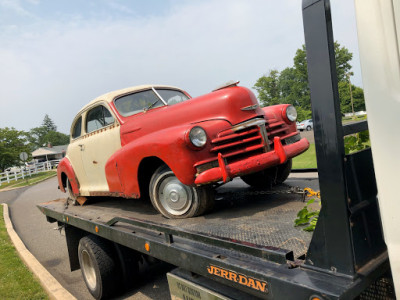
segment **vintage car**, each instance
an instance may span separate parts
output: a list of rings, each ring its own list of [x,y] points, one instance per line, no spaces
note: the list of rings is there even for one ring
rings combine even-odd
[[[167,218],[186,218],[202,214],[213,206],[213,185],[217,183],[225,183],[239,176],[249,185],[267,187],[284,181],[289,175],[291,168],[291,159],[308,149],[310,143],[305,139],[301,139],[296,129],[296,111],[294,107],[286,104],[260,108],[255,95],[248,88],[237,86],[238,82],[230,82],[207,94],[193,98],[185,91],[172,86],[154,85],[137,86],[108,93],[95,99],[81,109],[73,121],[71,128],[71,138],[66,157],[59,163],[58,170],[59,188],[64,192],[68,192],[71,199],[82,204],[90,196],[112,196],[130,198],[150,198],[153,207]]]

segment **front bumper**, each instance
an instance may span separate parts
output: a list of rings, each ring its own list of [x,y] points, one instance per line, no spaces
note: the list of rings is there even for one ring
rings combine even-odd
[[[215,167],[205,171],[198,175],[195,180],[195,185],[202,185],[214,182],[222,181],[225,182],[230,181],[232,178],[256,172],[285,163],[288,160],[304,152],[309,148],[309,144],[308,139],[304,138],[295,143],[283,146],[279,137],[274,137],[274,149],[266,153],[261,154],[226,165],[222,156],[219,152],[218,157],[218,161],[219,167]]]

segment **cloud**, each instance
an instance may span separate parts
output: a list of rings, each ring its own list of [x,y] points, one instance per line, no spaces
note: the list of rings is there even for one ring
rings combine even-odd
[[[0,34],[0,62],[5,68],[0,69],[0,81],[4,84],[0,92],[0,109],[5,115],[0,121],[0,127],[11,126],[27,130],[40,124],[45,114],[49,114],[62,132],[69,132],[70,123],[78,110],[89,101],[102,93],[129,86],[150,83],[169,84],[182,87],[194,96],[209,92],[216,86],[231,79],[240,80],[242,85],[252,87],[259,76],[274,68],[281,70],[291,65],[295,51],[304,43],[300,3],[291,0],[281,1],[246,1],[173,1],[166,11],[160,15],[149,14],[142,16],[136,14],[130,18],[94,18],[83,14],[78,17],[70,17],[77,14],[61,15],[56,19],[38,18],[27,27],[20,24]],[[129,14],[137,11],[138,7],[114,3],[112,8]]]
[[[109,1],[105,2],[107,6],[113,10],[124,13],[131,14],[131,15],[134,14],[134,10],[133,10],[127,6],[114,2],[107,2]]]
[[[6,11],[8,13],[13,13],[17,15],[17,16],[28,17],[34,17],[34,15],[24,8],[23,4],[18,0],[0,0],[0,7]],[[34,3],[37,1],[27,1],[30,2]]]

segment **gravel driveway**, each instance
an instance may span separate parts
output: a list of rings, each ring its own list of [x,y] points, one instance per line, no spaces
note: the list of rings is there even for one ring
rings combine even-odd
[[[305,138],[303,137],[307,138],[310,143],[314,143],[314,131],[312,130],[310,131],[304,131],[300,132],[302,138]]]

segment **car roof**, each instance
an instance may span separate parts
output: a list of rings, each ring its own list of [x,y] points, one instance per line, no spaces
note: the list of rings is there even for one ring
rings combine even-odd
[[[152,87],[157,88],[164,88],[181,90],[180,88],[172,86],[164,85],[156,85],[152,84],[154,85],[142,85],[130,87],[113,91],[104,94],[94,99],[87,104],[83,107],[80,110],[77,114],[78,115],[82,113],[83,111],[92,106],[96,103],[101,101],[105,101],[109,103],[113,101],[116,97],[135,92],[152,88]]]

